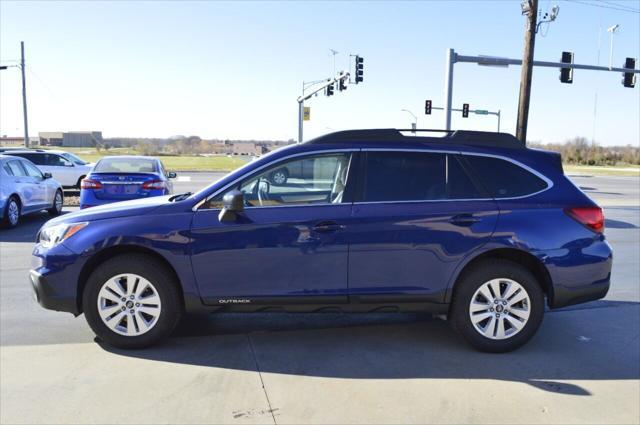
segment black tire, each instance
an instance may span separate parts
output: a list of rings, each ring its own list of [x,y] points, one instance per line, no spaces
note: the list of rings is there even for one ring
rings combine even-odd
[[[9,197],[6,203],[5,208],[3,215],[2,222],[2,226],[8,228],[12,228],[16,227],[19,223],[21,215],[21,204],[18,198],[14,195]],[[9,215],[9,211],[13,208],[12,203],[17,209],[18,214],[15,222],[10,219]]]
[[[480,351],[496,353],[508,352],[514,350],[529,341],[536,332],[542,321],[544,313],[544,294],[538,281],[529,270],[511,261],[496,259],[488,259],[475,266],[457,282],[454,292],[449,319],[453,328],[459,333],[473,346]],[[469,314],[471,301],[477,290],[485,283],[498,278],[510,279],[518,283],[526,291],[530,301],[529,317],[522,329],[510,337],[503,339],[492,339],[481,334],[474,326]]]
[[[81,181],[87,176],[81,176],[78,180],[76,186],[72,188],[79,191],[80,189],[81,191]]]
[[[61,214],[63,206],[64,200],[64,196],[62,190],[58,189],[55,193],[52,207],[47,210],[48,213],[52,216],[57,216]],[[57,206],[57,202],[56,201],[58,196],[60,196],[61,200],[60,208],[58,210]]]
[[[287,169],[285,168],[280,168],[282,169],[275,170],[271,175],[271,183],[275,185],[281,185],[286,183],[289,177],[289,173]]]
[[[158,343],[169,336],[178,324],[183,314],[184,306],[178,282],[173,278],[173,274],[165,265],[151,257],[143,254],[134,253],[114,257],[99,265],[87,280],[82,299],[85,317],[92,330],[103,341],[118,348],[129,349],[144,348]],[[162,307],[157,321],[153,327],[145,333],[135,336],[122,335],[109,328],[103,321],[98,312],[98,296],[103,284],[115,276],[126,273],[132,273],[142,277],[152,283],[157,291]]]

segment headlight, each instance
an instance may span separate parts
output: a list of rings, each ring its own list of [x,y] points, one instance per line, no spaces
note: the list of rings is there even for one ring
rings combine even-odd
[[[58,244],[81,230],[88,225],[88,222],[82,222],[80,223],[65,223],[43,228],[39,234],[38,243],[47,248],[50,248]]]

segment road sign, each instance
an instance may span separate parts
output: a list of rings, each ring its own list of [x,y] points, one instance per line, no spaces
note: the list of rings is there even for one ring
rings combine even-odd
[[[304,107],[303,120],[306,121],[310,121],[310,107],[306,106]]]
[[[488,115],[489,113],[489,111],[487,110],[475,110],[474,113],[478,115]]]

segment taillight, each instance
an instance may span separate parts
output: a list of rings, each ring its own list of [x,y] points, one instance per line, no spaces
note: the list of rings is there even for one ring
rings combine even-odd
[[[93,180],[87,179],[83,179],[81,182],[81,189],[100,189],[103,187],[101,182]]]
[[[576,207],[574,208],[568,208],[564,210],[566,214],[595,232],[602,233],[604,230],[604,215],[600,207]]]
[[[160,180],[151,180],[153,181],[148,181],[143,184],[142,187],[143,190],[165,189],[166,185],[164,181]]]

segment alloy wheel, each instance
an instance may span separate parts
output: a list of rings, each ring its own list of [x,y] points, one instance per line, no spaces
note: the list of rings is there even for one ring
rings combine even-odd
[[[153,284],[141,276],[130,273],[114,276],[103,284],[98,294],[97,306],[99,315],[106,326],[113,331],[123,336],[138,336],[146,333],[152,329],[157,323],[161,313],[161,301],[157,291]]]
[[[18,225],[17,224],[19,220],[19,213],[20,215],[19,207],[16,201],[12,199],[9,204],[7,213],[8,215],[9,224],[12,226]]]
[[[283,184],[285,183],[287,178],[284,172],[280,171],[276,171],[273,176],[273,182],[278,185]]]
[[[514,280],[506,278],[497,278],[484,283],[478,288],[471,299],[469,307],[469,316],[476,331],[486,338],[497,340],[502,340],[510,338],[520,332],[528,322],[531,310],[531,301],[527,292],[524,287]]]
[[[55,196],[54,203],[55,208],[57,212],[60,212],[62,210],[63,204],[63,198],[61,192],[57,191]]]

